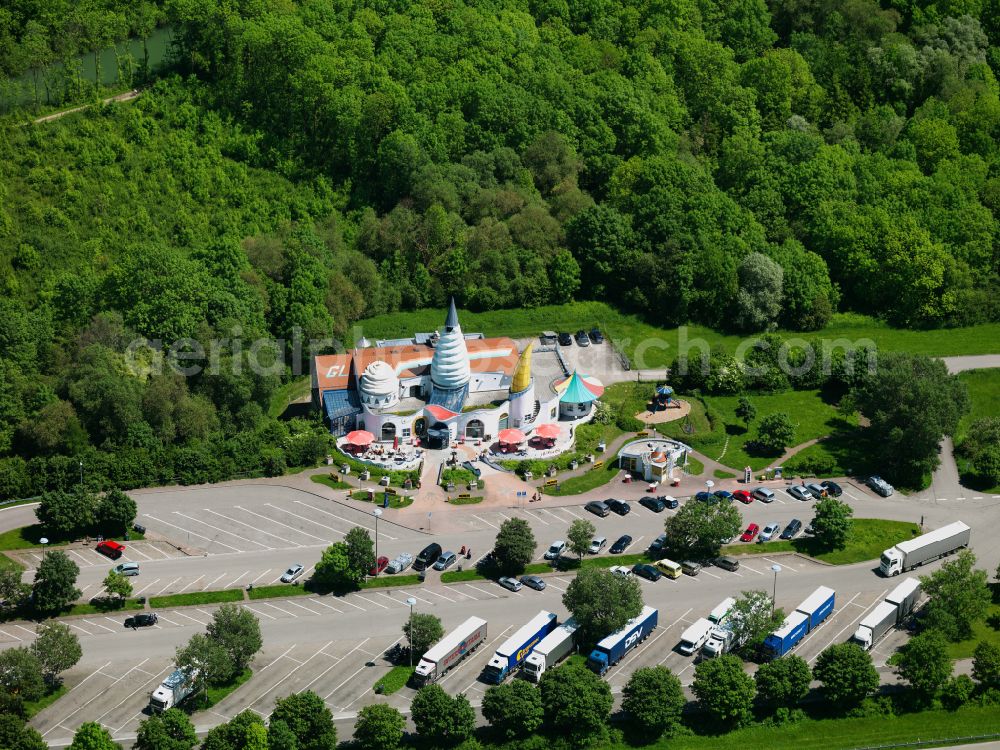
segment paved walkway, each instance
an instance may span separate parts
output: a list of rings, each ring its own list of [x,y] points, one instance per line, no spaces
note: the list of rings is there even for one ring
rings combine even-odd
[[[68,115],[85,110],[94,105],[87,104],[41,117],[34,120],[32,124],[39,124],[53,121]],[[139,96],[141,92],[137,88],[126,92],[103,99],[101,103],[106,104],[113,102],[125,102],[133,100]]]

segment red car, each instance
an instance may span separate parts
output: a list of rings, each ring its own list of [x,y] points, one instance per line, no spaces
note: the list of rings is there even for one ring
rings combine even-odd
[[[745,490],[738,490],[733,493],[733,498],[745,504],[750,504],[753,500],[753,498],[749,492]]]
[[[112,559],[116,559],[120,558],[126,549],[125,545],[116,542],[112,540],[101,541],[96,547],[96,550],[100,553],[105,555]]]
[[[759,531],[759,527],[756,523],[751,523],[742,534],[739,539],[744,542],[748,542],[752,541]]]
[[[385,556],[379,556],[375,565],[370,568],[369,575],[376,576],[385,570],[389,563],[389,558]]]

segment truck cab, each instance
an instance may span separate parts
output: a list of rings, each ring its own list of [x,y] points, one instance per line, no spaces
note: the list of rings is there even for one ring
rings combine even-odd
[[[903,564],[903,555],[894,547],[884,551],[880,558],[880,571],[886,577],[891,577],[897,575],[902,572]]]

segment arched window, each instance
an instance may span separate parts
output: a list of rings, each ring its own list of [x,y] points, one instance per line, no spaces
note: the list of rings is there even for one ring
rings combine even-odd
[[[465,432],[467,438],[480,439],[484,436],[484,426],[483,422],[477,419],[473,419],[467,423]]]
[[[396,425],[391,422],[385,422],[381,428],[381,441],[392,441],[396,436]]]

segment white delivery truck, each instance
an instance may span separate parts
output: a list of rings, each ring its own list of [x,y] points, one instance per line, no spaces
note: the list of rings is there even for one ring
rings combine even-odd
[[[149,709],[152,713],[159,713],[176,706],[194,692],[195,684],[198,674],[198,669],[189,673],[181,669],[176,669],[150,694]]]
[[[727,623],[713,628],[708,639],[702,648],[701,655],[706,658],[714,658],[728,652],[733,647],[734,635],[730,625]]]
[[[526,658],[522,668],[523,673],[530,681],[538,683],[543,673],[571,653],[575,646],[575,639],[578,626],[575,619],[570,619],[558,626],[541,641]]]
[[[691,655],[698,651],[706,642],[715,626],[713,622],[705,618],[699,618],[695,623],[690,626],[683,632],[677,649],[684,655]]]
[[[470,617],[457,628],[447,635],[423,655],[415,670],[414,681],[419,687],[436,681],[485,641],[487,634],[487,621],[477,617]]]
[[[734,597],[729,597],[724,600],[712,610],[708,617],[709,620],[717,625],[723,623],[729,614],[736,601]]]
[[[870,650],[892,629],[904,621],[912,612],[919,596],[920,588],[919,578],[908,578],[903,581],[868,615],[862,621],[851,639],[866,650]]]
[[[969,545],[971,532],[969,527],[960,520],[911,540],[902,542],[882,553],[880,563],[881,573],[888,578],[910,570],[927,562],[944,556]]]

